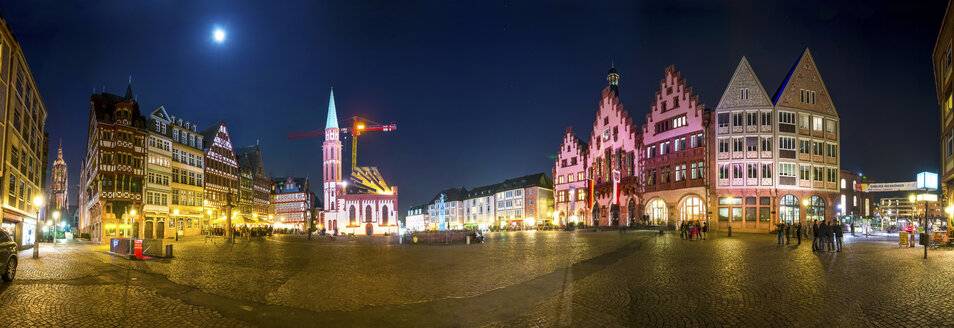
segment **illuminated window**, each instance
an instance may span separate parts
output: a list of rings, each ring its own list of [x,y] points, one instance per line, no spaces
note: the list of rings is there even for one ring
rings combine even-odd
[[[819,117],[813,117],[813,129],[816,131],[822,131],[823,129],[823,118]]]
[[[779,221],[787,223],[797,223],[799,220],[799,207],[798,198],[792,195],[784,195],[780,201],[779,212]]]
[[[684,200],[682,205],[680,209],[680,219],[683,221],[689,220],[690,221],[699,221],[704,219],[705,206],[701,198],[694,196],[690,196]]]
[[[846,187],[846,181],[845,179],[841,179],[840,186],[841,189],[845,189]]]
[[[646,214],[648,215],[649,219],[651,225],[665,225],[668,221],[668,215],[666,203],[661,199],[657,198],[652,200],[647,204],[646,208]]]

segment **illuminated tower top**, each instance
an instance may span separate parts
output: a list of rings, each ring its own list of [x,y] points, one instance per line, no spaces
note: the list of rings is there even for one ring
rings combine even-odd
[[[618,72],[615,68],[615,65],[613,64],[610,69],[608,73],[607,79],[609,86],[614,93],[618,96],[618,85],[620,76],[619,76]]]
[[[326,129],[334,128],[336,129],[340,128],[338,126],[337,119],[335,103],[334,98],[333,89],[332,87],[330,94],[328,109],[327,119],[326,124]]]

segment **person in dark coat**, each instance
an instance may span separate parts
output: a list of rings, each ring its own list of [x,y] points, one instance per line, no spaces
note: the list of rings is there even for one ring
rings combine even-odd
[[[842,226],[839,222],[835,227],[834,233],[836,240],[836,250],[837,252],[841,252],[843,247],[843,228]]]
[[[835,251],[834,236],[836,224],[833,220],[829,225],[827,231],[826,239],[827,249],[829,251]]]
[[[812,222],[812,228],[811,226],[813,242],[812,243],[812,250],[815,251],[819,250],[819,241],[820,241],[818,237],[819,233],[819,228],[817,219]]]
[[[828,226],[826,222],[825,221],[821,221],[819,228],[819,237],[820,241],[819,248],[820,251],[824,251],[826,247],[826,242],[827,238],[826,237],[828,233]]]

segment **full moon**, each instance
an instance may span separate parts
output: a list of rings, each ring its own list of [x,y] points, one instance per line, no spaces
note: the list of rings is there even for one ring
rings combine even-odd
[[[220,28],[216,28],[213,33],[213,37],[216,43],[221,43],[225,40],[226,34],[224,30]]]

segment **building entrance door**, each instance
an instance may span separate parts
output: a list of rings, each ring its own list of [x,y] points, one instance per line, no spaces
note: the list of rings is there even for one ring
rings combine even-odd
[[[373,234],[373,227],[371,223],[367,223],[369,224],[366,224],[366,233],[369,237],[370,236]]]
[[[157,225],[156,232],[156,238],[159,239],[164,239],[165,223],[163,220],[159,220],[156,224]]]
[[[153,237],[154,222],[151,220],[146,220],[144,226],[144,238],[147,239],[152,239]]]

